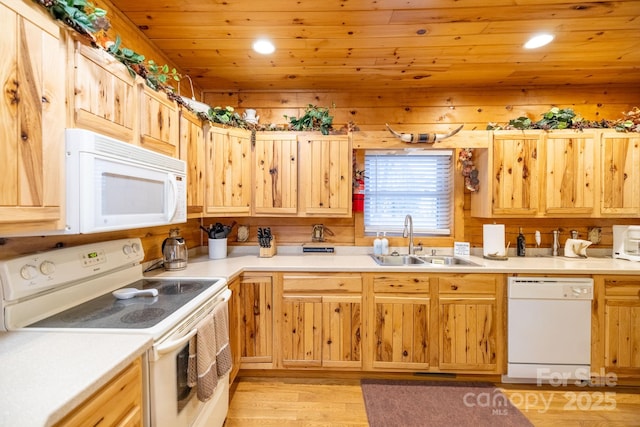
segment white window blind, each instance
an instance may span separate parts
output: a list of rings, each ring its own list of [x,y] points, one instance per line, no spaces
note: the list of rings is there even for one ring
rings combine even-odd
[[[445,235],[451,234],[453,205],[452,150],[427,150],[411,151],[377,150],[365,152],[365,198],[364,211],[365,233],[387,232],[392,233],[401,233],[404,227],[404,218],[408,213],[413,216],[414,233]]]

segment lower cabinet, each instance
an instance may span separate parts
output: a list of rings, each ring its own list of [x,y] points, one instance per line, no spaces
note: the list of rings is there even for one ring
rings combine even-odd
[[[141,360],[137,359],[86,401],[59,422],[55,427],[92,426],[102,425],[109,426],[143,426],[142,385],[142,375]]]
[[[438,277],[438,316],[439,320],[438,341],[439,347],[438,367],[444,371],[486,371],[496,373],[502,373],[506,343],[504,336],[504,312],[503,284],[497,276],[474,274],[458,274]]]
[[[238,322],[239,355],[242,368],[267,368],[272,367],[273,359],[273,278],[271,274],[259,273],[244,273],[240,279],[237,295],[237,314],[236,318]]]
[[[336,273],[332,274],[282,274],[282,292],[281,305],[278,310],[280,341],[278,347],[282,367],[288,368],[319,367],[346,368],[360,369],[362,365],[361,309],[362,305],[362,281],[359,274],[347,273]]]
[[[506,304],[504,292],[504,277],[500,275],[478,274],[432,274],[420,272],[365,275],[368,312],[367,331],[370,335],[366,352],[365,366],[371,370],[390,371],[398,370],[411,371],[485,373],[499,374],[505,372],[506,330],[504,310]]]
[[[594,307],[592,322],[592,372],[598,375],[613,373],[621,377],[640,375],[640,277],[634,276],[594,276]]]
[[[431,292],[435,287],[431,283],[435,278],[424,274],[405,274],[399,273],[371,277],[371,283],[367,283],[367,287],[372,289],[372,300],[369,304],[370,333],[372,333],[371,346],[368,352],[372,360],[367,359],[369,367],[377,370],[427,370],[430,365],[431,335],[431,303],[432,299]]]
[[[232,358],[232,366],[229,378],[229,383],[232,384],[236,377],[240,368],[241,358],[241,352],[240,348],[241,336],[240,332],[241,328],[239,312],[240,304],[239,294],[240,288],[240,278],[237,277],[228,283],[229,290],[232,292],[228,305],[229,313],[229,342]]]
[[[388,273],[312,273],[308,272],[244,273],[238,280],[234,306],[237,333],[239,362],[242,369],[329,369],[359,371],[400,372],[451,372],[487,374],[501,374],[506,372],[505,276],[501,274],[448,274],[421,272]]]

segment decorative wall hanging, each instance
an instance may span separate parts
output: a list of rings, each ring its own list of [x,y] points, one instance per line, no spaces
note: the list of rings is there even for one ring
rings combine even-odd
[[[462,175],[464,176],[465,184],[466,189],[472,192],[477,192],[479,188],[478,170],[476,168],[472,159],[473,155],[473,148],[466,148],[459,151],[459,160],[462,166]]]
[[[411,143],[423,143],[432,144],[434,143],[450,137],[458,133],[462,129],[464,125],[461,125],[456,129],[446,134],[428,133],[410,134],[412,133],[401,133],[394,131],[387,123],[386,126],[392,134],[404,142]]]

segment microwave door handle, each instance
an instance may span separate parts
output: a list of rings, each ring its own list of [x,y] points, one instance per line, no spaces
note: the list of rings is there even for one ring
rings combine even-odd
[[[170,221],[173,219],[176,213],[178,207],[177,204],[177,195],[178,191],[177,184],[175,177],[175,175],[171,175],[173,179],[170,180],[172,197],[171,200],[171,204],[172,208],[170,214],[169,212],[167,220]]]
[[[154,352],[155,360],[159,359],[159,356],[170,352],[185,345],[192,337],[196,335],[198,329],[194,328],[188,333],[184,336],[178,339],[164,343],[160,345],[154,347]]]

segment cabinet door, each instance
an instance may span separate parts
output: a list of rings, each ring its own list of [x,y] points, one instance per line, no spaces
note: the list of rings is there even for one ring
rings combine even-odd
[[[309,216],[351,216],[352,162],[351,137],[346,135],[330,136],[311,134],[303,134],[298,137],[300,158],[300,177],[299,190],[301,207],[300,211]]]
[[[137,359],[107,384],[55,425],[55,427],[74,427],[103,425],[114,426],[143,426],[142,377],[141,359]]]
[[[230,385],[235,379],[240,369],[241,357],[241,337],[240,306],[240,278],[234,278],[228,285],[229,289],[232,293],[229,303],[229,342],[232,358],[232,367],[229,378]]]
[[[495,133],[492,145],[493,155],[491,180],[492,192],[492,211],[494,215],[511,216],[536,215],[538,211],[538,152],[541,133],[522,133]]]
[[[2,56],[0,63],[0,82],[3,88],[3,99],[0,103],[0,156],[3,170],[0,182],[0,232],[32,231],[47,230],[63,228],[64,184],[63,176],[64,154],[64,130],[66,119],[65,88],[64,76],[67,57],[64,32],[47,14],[28,2],[12,2],[12,8],[0,4],[0,21],[2,25],[0,41]]]
[[[503,315],[504,301],[502,287],[494,276],[463,274],[438,277],[439,291],[438,300],[439,334],[439,370],[483,371],[502,372],[504,368],[504,330]]]
[[[198,117],[192,113],[182,109],[180,116],[180,158],[186,162],[187,166],[187,212],[189,217],[200,217],[204,209],[204,184],[205,144],[202,123]]]
[[[74,122],[75,127],[87,129],[130,143],[137,143],[138,139],[138,94],[135,78],[130,75],[122,63],[104,51],[76,42],[75,47],[75,68],[73,76],[74,96],[73,100]]]
[[[375,320],[374,337],[375,341],[373,367],[384,369],[407,369],[414,370],[427,369],[429,365],[429,333],[430,297],[406,296],[382,296],[376,295],[374,299],[375,311]]]
[[[282,279],[282,303],[279,315],[281,327],[279,340],[282,363],[282,367],[317,367],[360,368],[362,364],[362,339],[361,335],[362,323],[362,280],[360,274],[348,273],[327,273],[323,274],[302,273],[298,274],[283,274]]]
[[[221,216],[246,216],[250,215],[251,189],[251,132],[241,129],[231,128],[227,129],[211,126],[206,130],[205,197],[205,214]]]
[[[544,138],[544,147],[542,151],[544,160],[541,177],[543,192],[541,201],[544,205],[544,216],[560,216],[564,217],[573,216],[588,217],[594,215],[596,204],[596,132],[586,130],[582,132],[568,131],[556,131],[546,134]]]
[[[640,135],[632,133],[625,134],[614,132],[603,132],[601,144],[601,192],[600,207],[601,215],[605,217],[640,217],[640,167]]]
[[[640,279],[632,276],[594,276],[594,283],[594,314],[592,320],[592,369],[596,374],[613,373],[622,376],[631,376],[637,378],[640,373],[640,322]]]
[[[358,295],[349,296],[327,295],[322,297],[322,332],[323,336],[322,365],[326,367],[352,367],[359,368],[361,364],[361,332],[362,322],[361,315],[362,297]]]
[[[141,88],[140,97],[140,143],[142,147],[173,157],[178,157],[179,153],[179,117],[178,106],[173,100],[169,99],[165,93],[156,91],[152,89],[143,83],[138,83]]]
[[[271,364],[273,360],[273,348],[272,344],[273,330],[273,316],[272,312],[273,302],[273,292],[272,277],[268,275],[262,275],[244,274],[241,279],[238,293],[240,325],[239,329],[240,339],[240,356],[243,367],[249,367],[253,364]]]
[[[281,350],[282,354],[282,366],[287,367],[320,367],[322,363],[322,296],[283,295],[281,320],[282,324]]]
[[[361,296],[311,295],[284,295],[282,301],[282,366],[287,367],[361,367]]]
[[[254,152],[254,169],[255,173],[254,184],[253,210],[255,215],[297,215],[298,154],[297,149],[297,136],[293,133],[284,133],[262,132],[256,134]]]
[[[430,277],[425,275],[393,274],[373,278],[374,306],[371,318],[373,322],[372,345],[373,357],[372,368],[383,370],[396,370],[400,369],[415,370],[427,370],[430,365],[430,330],[431,316]]]

